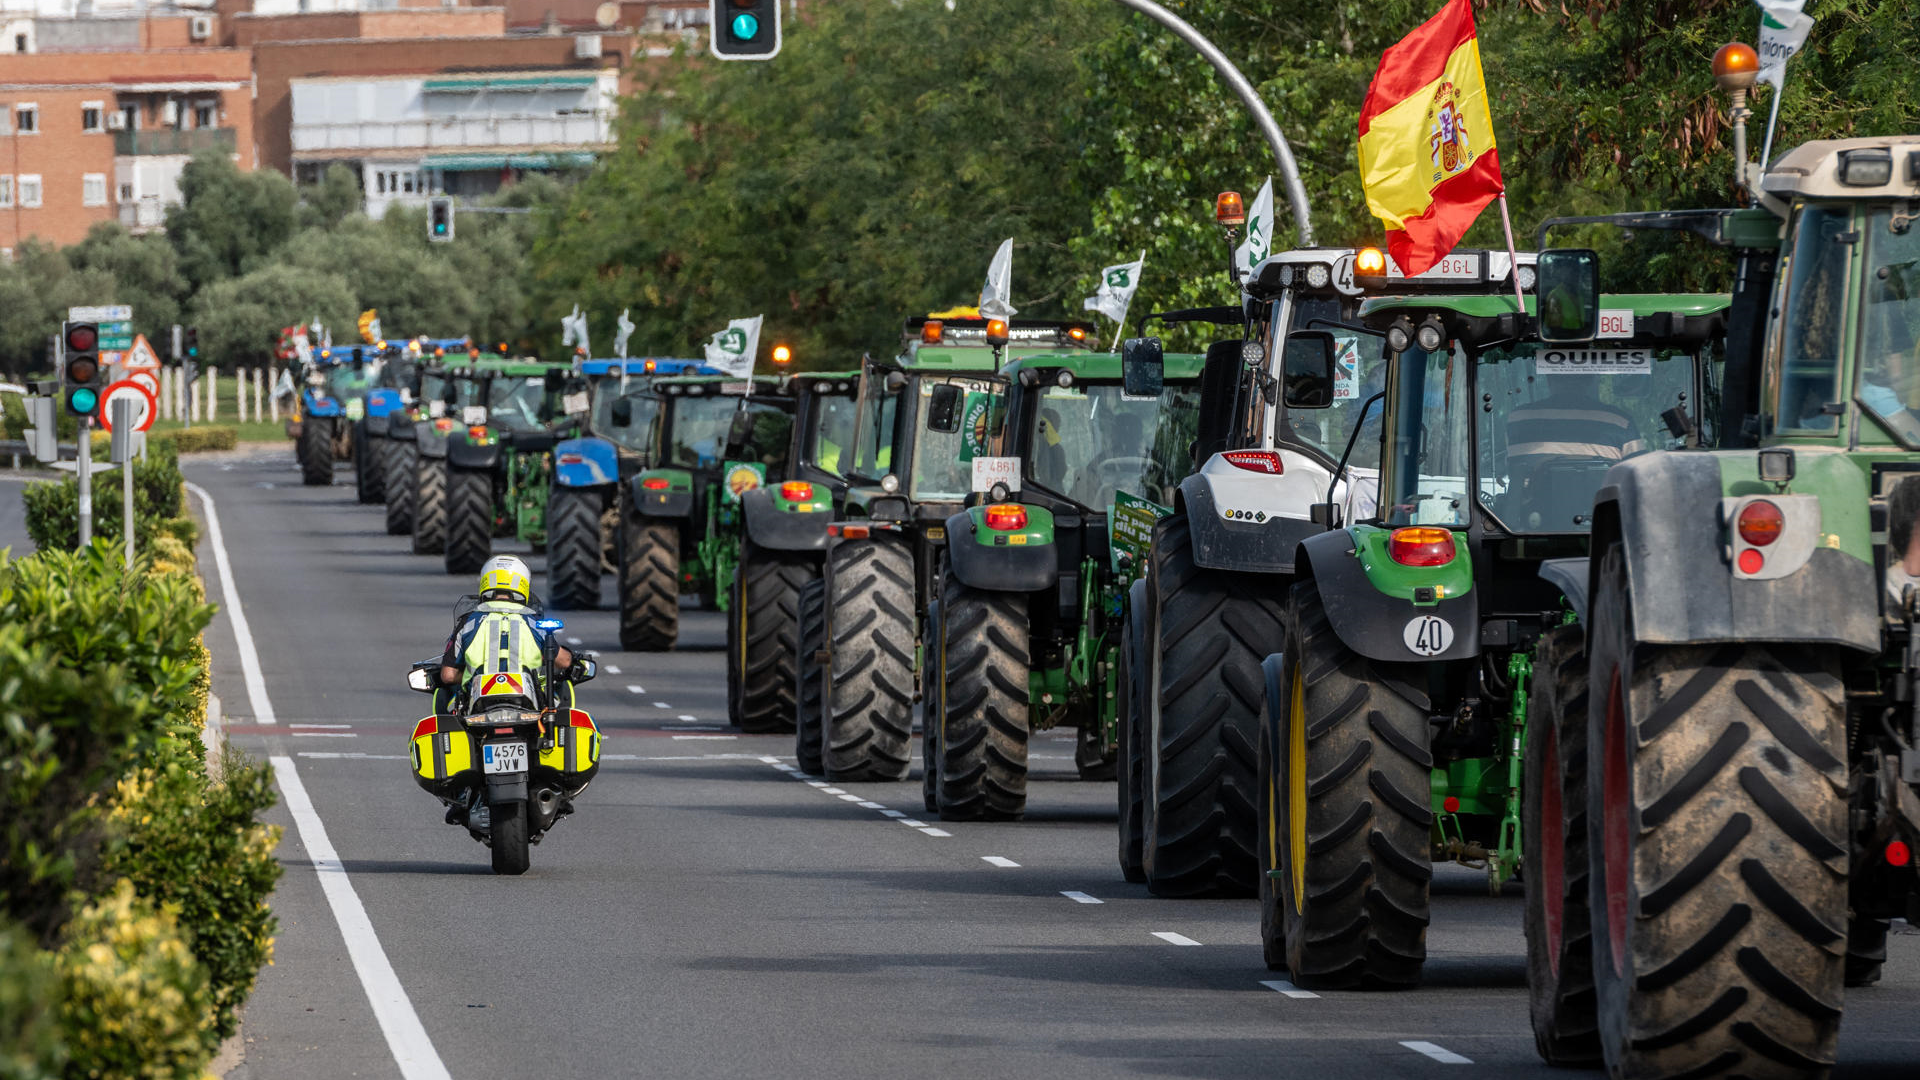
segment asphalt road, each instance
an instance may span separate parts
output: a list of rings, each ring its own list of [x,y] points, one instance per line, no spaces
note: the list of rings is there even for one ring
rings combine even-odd
[[[439,652],[456,598],[472,586],[384,532],[381,508],[355,505],[347,472],[333,488],[302,488],[288,449],[276,446],[184,466],[216,504],[229,571],[259,665],[251,690],[211,529],[203,530],[202,570],[223,610],[208,634],[234,745],[276,763],[283,800],[269,818],[284,827],[276,954],[244,1015],[245,1059],[231,1077],[789,1076],[850,1077],[1312,1076],[1317,1078],[1563,1075],[1538,1063],[1527,1022],[1519,897],[1488,898],[1480,874],[1444,870],[1438,875],[1425,988],[1411,993],[1290,996],[1261,962],[1254,901],[1161,901],[1122,881],[1115,862],[1113,788],[1073,780],[1070,739],[1041,739],[1027,822],[943,825],[920,816],[919,782],[826,786],[793,775],[791,738],[734,736],[725,726],[720,617],[687,609],[678,653],[621,654],[611,612],[570,613],[566,633],[602,655],[603,675],[579,693],[609,736],[601,774],[518,879],[491,876],[486,854],[410,781],[405,741],[426,700],[403,685],[408,662]],[[1840,1076],[1912,1078],[1920,1064],[1920,938],[1902,924],[1881,986],[1848,994]]]

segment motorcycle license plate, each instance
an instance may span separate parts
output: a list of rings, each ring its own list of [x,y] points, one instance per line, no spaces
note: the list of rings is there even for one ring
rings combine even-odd
[[[491,774],[510,773],[523,773],[528,771],[528,747],[526,743],[501,743],[483,745],[483,773]]]

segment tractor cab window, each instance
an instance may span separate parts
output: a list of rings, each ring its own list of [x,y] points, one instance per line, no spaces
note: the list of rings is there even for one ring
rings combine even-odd
[[[742,460],[766,465],[768,479],[778,479],[785,475],[792,437],[793,413],[781,404],[757,400],[749,400],[739,403],[739,410],[753,418],[745,444],[732,446],[727,451],[729,460]]]
[[[1804,207],[1796,224],[1789,263],[1784,272],[1784,300],[1780,322],[1784,329],[1775,416],[1778,429],[1832,434],[1838,431],[1838,413],[1831,406],[1840,401],[1839,382],[1850,249],[1851,214],[1845,205],[1812,205]]]
[[[1334,404],[1326,409],[1287,410],[1283,437],[1317,450],[1332,461],[1339,461],[1365,402],[1385,386],[1387,369],[1382,337],[1337,326],[1342,317],[1338,303],[1308,298],[1297,302],[1293,320],[1295,329],[1326,330],[1334,334],[1336,345],[1336,374]],[[1379,464],[1380,407],[1376,405],[1365,417],[1363,430],[1355,443],[1350,468],[1373,471]],[[1275,323],[1267,345],[1271,349],[1283,348],[1288,328],[1277,324],[1279,305],[1275,304]]]
[[[671,421],[667,435],[668,441],[661,464],[685,467],[718,466],[725,450],[733,416],[740,404],[737,396],[713,395],[709,396],[677,396],[672,399]]]
[[[1637,454],[1676,445],[1660,414],[1675,407],[1695,413],[1695,357],[1688,351],[1672,348],[1569,348],[1526,343],[1486,350],[1475,357],[1472,397],[1478,412],[1475,440],[1476,489],[1480,503],[1508,529],[1518,533],[1572,533],[1589,531],[1594,497],[1611,465]]]
[[[978,380],[944,380],[922,379],[919,384],[916,412],[916,440],[910,497],[923,501],[960,502],[972,491],[972,458],[994,454],[996,418],[1002,405],[994,383]],[[928,412],[934,387],[946,381],[963,390],[959,430],[948,433],[928,429]]]
[[[1920,449],[1920,232],[1907,225],[1897,232],[1890,228],[1891,209],[1882,208],[1869,213],[1865,231],[1865,267],[1861,314],[1857,400],[1907,447]]]
[[[613,405],[622,397],[617,379],[600,382],[595,388],[593,398],[592,432],[608,439],[622,449],[643,453],[650,448],[654,424],[659,412],[661,403],[659,398],[636,386],[623,396],[632,409],[631,422],[623,427],[613,423]]]
[[[870,369],[867,376],[866,394],[859,419],[854,471],[859,476],[877,480],[892,471],[892,442],[894,437],[898,403],[905,392],[888,393],[883,390],[884,376]]]
[[[349,363],[339,363],[329,368],[327,374],[327,384],[329,395],[341,398],[363,397],[372,384],[368,366]]]
[[[446,380],[443,375],[428,373],[421,376],[420,401],[429,402],[441,399],[445,390]]]
[[[544,426],[539,414],[545,395],[545,379],[538,377],[512,378],[501,376],[491,381],[488,405],[488,425],[510,432],[525,432],[538,431]]]
[[[1118,491],[1169,507],[1188,463],[1188,449],[1197,435],[1200,389],[1195,385],[1168,385],[1160,396],[1137,400],[1127,399],[1119,385],[1082,383],[1071,387],[1048,387],[1031,421],[1027,475],[1033,483],[1095,510],[1110,508]]]
[[[1467,390],[1468,357],[1458,344],[1430,353],[1414,347],[1401,354],[1389,381],[1396,427],[1386,440],[1383,479],[1387,496],[1381,509],[1389,524],[1460,526],[1468,524],[1468,499],[1471,403]]]
[[[853,397],[821,395],[815,399],[813,416],[815,427],[810,439],[809,458],[814,465],[836,475],[845,475],[851,463],[858,413],[858,403]]]

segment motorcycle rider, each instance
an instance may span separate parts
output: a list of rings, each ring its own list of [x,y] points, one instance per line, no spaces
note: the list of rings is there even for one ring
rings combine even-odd
[[[550,632],[537,626],[541,611],[533,606],[530,571],[522,560],[509,554],[491,558],[481,572],[477,590],[480,603],[460,619],[446,645],[439,674],[440,687],[434,694],[435,712],[443,714],[451,711],[467,678],[504,671],[540,676]],[[554,663],[558,685],[546,688],[553,706],[571,709],[574,703],[572,681],[563,676],[572,667],[573,655],[565,646],[556,646]]]

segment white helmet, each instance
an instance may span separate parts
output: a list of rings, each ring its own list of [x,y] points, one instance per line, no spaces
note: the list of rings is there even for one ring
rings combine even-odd
[[[478,592],[483,600],[508,599],[521,604],[529,604],[531,595],[531,573],[525,563],[515,556],[503,555],[491,558],[484,566],[479,579]]]

